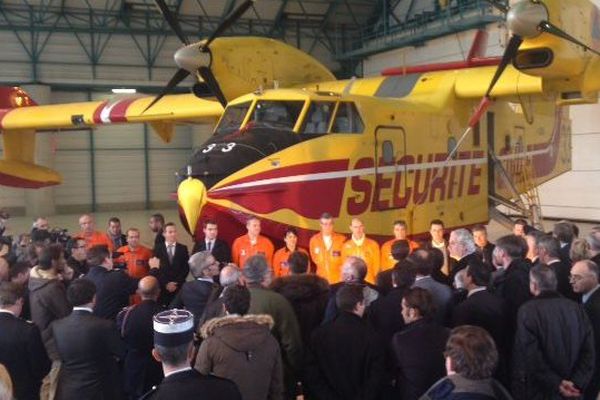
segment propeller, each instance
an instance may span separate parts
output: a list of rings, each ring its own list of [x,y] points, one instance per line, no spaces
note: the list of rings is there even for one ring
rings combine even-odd
[[[175,53],[175,61],[179,68],[168,83],[146,108],[143,112],[145,112],[155,104],[163,97],[191,74],[196,74],[200,76],[206,85],[224,108],[227,104],[227,100],[215,76],[210,67],[211,61],[210,44],[234,24],[253,4],[255,0],[246,0],[226,17],[217,27],[207,40],[202,43],[196,43],[190,44],[181,27],[178,20],[169,8],[164,0],[154,0],[161,13],[164,17],[168,24],[175,33],[184,46]],[[199,91],[193,90],[194,95]]]

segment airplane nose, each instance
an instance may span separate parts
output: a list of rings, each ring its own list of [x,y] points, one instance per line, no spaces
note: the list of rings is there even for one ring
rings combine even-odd
[[[179,184],[177,192],[178,202],[185,216],[189,229],[192,234],[195,232],[196,226],[202,210],[207,201],[206,191],[206,187],[200,180],[190,177],[188,177]]]

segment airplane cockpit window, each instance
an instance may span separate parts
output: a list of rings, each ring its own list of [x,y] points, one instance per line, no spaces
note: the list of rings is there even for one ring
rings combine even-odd
[[[280,101],[265,100],[261,101],[258,101],[250,120],[254,126],[263,126],[271,128],[275,128],[293,130],[297,120],[304,105],[304,101]]]
[[[335,106],[335,102],[312,102],[309,109],[305,120],[304,127],[301,131],[304,134],[323,134],[327,133],[331,117]]]
[[[332,132],[337,133],[362,133],[364,130],[364,124],[353,102],[340,102],[333,123]]]
[[[251,105],[251,102],[244,103],[230,106],[227,107],[215,131],[215,135],[223,135],[228,134],[235,131],[239,129]]]

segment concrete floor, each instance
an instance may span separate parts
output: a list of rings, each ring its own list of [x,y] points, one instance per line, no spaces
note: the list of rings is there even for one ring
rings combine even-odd
[[[144,245],[152,247],[153,245],[154,236],[148,227],[148,222],[151,215],[155,213],[161,213],[165,216],[165,220],[174,222],[177,226],[181,226],[176,207],[171,209],[148,210],[113,212],[99,212],[94,214],[96,219],[96,225],[98,230],[105,231],[109,217],[116,216],[121,219],[123,231],[130,227],[135,227],[141,230],[141,240]],[[66,228],[71,234],[79,231],[78,220],[81,214],[59,215],[49,217],[49,223],[51,228]],[[8,220],[6,234],[15,236],[21,233],[31,231],[32,218],[26,217],[13,217]],[[493,241],[506,234],[510,233],[507,229],[492,221],[488,227],[490,239]],[[191,237],[182,229],[179,230],[179,241],[185,244],[191,249],[193,242]],[[598,224],[584,223],[578,223],[580,230],[580,237],[585,237],[593,226]],[[556,220],[544,221],[545,231],[550,231]]]

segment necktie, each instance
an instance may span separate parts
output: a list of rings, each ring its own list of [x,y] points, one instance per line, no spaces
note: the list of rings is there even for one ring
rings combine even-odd
[[[171,243],[168,247],[168,251],[169,263],[172,263],[174,255],[175,246],[172,244]]]
[[[208,241],[207,244],[206,248],[208,252],[209,250],[209,253],[212,249],[212,241]]]

